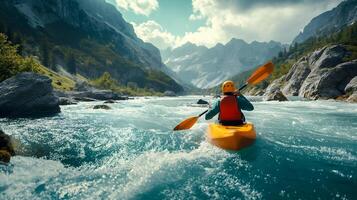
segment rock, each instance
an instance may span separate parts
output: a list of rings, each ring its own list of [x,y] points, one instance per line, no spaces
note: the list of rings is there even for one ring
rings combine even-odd
[[[90,101],[89,99],[104,101],[107,100],[128,100],[128,97],[126,96],[120,96],[120,95],[109,90],[102,90],[94,89],[90,91],[75,91],[59,92],[55,93],[59,96],[67,97],[72,98],[79,101]]]
[[[345,87],[357,74],[357,60],[354,61],[342,63],[334,67],[330,68],[315,68],[309,75],[304,82],[299,92],[299,96],[306,97],[312,99],[328,99],[335,98],[344,94]]]
[[[67,92],[54,89],[53,93],[54,93],[55,96],[59,97],[63,97],[70,98],[70,97],[67,93]]]
[[[350,95],[349,96],[346,101],[352,103],[357,103],[357,76],[355,76],[346,86],[344,90],[345,90],[346,95]]]
[[[262,89],[255,87],[253,87],[249,90],[244,92],[244,95],[249,96],[260,96],[264,95],[265,91]]]
[[[288,101],[288,100],[280,90],[275,90],[274,92],[270,93],[266,96],[264,98],[265,101]]]
[[[96,99],[85,97],[73,97],[74,100],[78,101],[91,102],[96,101]]]
[[[59,81],[56,81],[55,85],[56,84],[60,86],[63,84]]]
[[[280,77],[281,78],[275,80],[267,87],[263,96],[268,96],[278,90],[280,91],[280,88],[282,84],[282,80],[284,80],[285,76],[284,76]]]
[[[357,92],[354,93],[347,98],[347,102],[353,103],[357,103]]]
[[[105,105],[96,105],[92,108],[95,109],[103,109],[107,110],[111,109],[109,106]]]
[[[60,112],[59,101],[58,97],[54,95],[52,86],[51,81],[48,77],[41,75],[29,72],[24,72],[8,79],[0,83],[0,117],[39,117],[52,115]]]
[[[355,76],[346,86],[344,90],[346,94],[351,94],[357,92],[357,76]]]
[[[164,93],[164,97],[165,96],[173,97],[176,96],[175,92],[171,91],[165,91]]]
[[[294,64],[290,70],[286,75],[284,79],[286,83],[283,89],[282,90],[283,94],[293,96],[297,96],[301,87],[301,86],[311,71],[311,70],[308,64],[308,57],[302,57],[298,62]]]
[[[14,156],[15,154],[14,148],[11,140],[11,137],[3,132],[4,131],[0,130],[0,150],[7,151],[10,155]]]
[[[208,102],[202,99],[199,99],[197,102],[197,104],[208,104]]]
[[[9,163],[11,158],[11,156],[9,152],[2,150],[0,150],[0,165],[2,161],[4,163]]]
[[[84,91],[78,92],[76,91],[72,92],[68,92],[69,96],[76,98],[89,98],[97,100],[107,100],[112,99],[117,100],[121,100],[120,96],[116,94],[111,91],[107,90],[94,90],[90,91]]]
[[[83,81],[80,81],[76,82],[74,90],[77,91],[91,91],[96,89],[87,83],[88,82]]]
[[[59,97],[59,105],[73,105],[77,104],[77,102],[70,98],[64,97]]]
[[[108,100],[103,103],[106,103],[111,104],[116,103],[114,100]]]
[[[4,131],[0,130],[0,162],[2,162],[6,163],[10,162],[10,158],[15,155],[15,153],[12,142],[11,141],[11,137],[3,132]]]
[[[334,46],[325,47],[319,50],[312,53],[309,57],[309,66],[311,71],[304,81],[301,87],[299,92],[299,96],[308,98],[313,99],[326,99],[335,98],[344,94],[344,88],[353,77],[357,75],[357,61],[345,62],[343,61],[346,56],[349,55],[347,50],[341,45],[332,45]]]

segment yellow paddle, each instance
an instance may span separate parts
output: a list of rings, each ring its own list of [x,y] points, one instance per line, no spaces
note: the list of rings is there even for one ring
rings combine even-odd
[[[260,67],[248,78],[246,82],[243,86],[239,88],[239,92],[240,91],[246,87],[249,84],[255,85],[255,84],[259,83],[265,79],[273,72],[274,66],[272,62],[269,62]],[[174,128],[174,131],[180,130],[184,130],[189,129],[194,125],[201,116],[208,112],[208,110],[204,111],[204,112],[197,116],[193,116],[186,119],[179,124]]]

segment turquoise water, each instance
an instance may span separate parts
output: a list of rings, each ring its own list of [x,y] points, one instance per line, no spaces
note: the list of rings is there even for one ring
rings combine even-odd
[[[14,156],[9,166],[0,166],[0,199],[357,199],[357,104],[351,104],[325,101],[309,102],[305,101],[283,102],[254,102],[255,111],[246,113],[247,119],[255,124],[258,136],[256,143],[249,148],[239,152],[227,152],[209,144],[204,136],[207,122],[202,119],[190,130],[172,133],[171,129],[184,118],[201,113],[205,108],[191,105],[201,97],[191,97],[173,98],[141,98],[110,105],[113,110],[92,110],[94,103],[82,103],[75,105],[62,107],[62,113],[54,117],[39,119],[22,119],[16,120],[0,119],[0,125],[6,133],[14,136],[23,143],[23,152],[29,156]]]

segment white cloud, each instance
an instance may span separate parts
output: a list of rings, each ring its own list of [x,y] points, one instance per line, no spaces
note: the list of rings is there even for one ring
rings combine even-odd
[[[156,22],[152,20],[149,20],[149,21],[139,24],[132,23],[134,27],[135,32],[138,36],[140,38],[146,42],[149,42],[153,44],[160,49],[166,49],[166,48],[175,46],[176,42],[178,39],[177,37],[163,29],[161,25]]]
[[[132,10],[134,13],[149,16],[152,11],[156,10],[159,6],[158,1],[156,0],[116,0],[116,2],[117,6],[123,9],[128,10]]]
[[[198,44],[205,45],[209,47],[214,45],[219,42],[224,43],[228,42],[232,38],[240,38],[249,41],[257,40],[264,41],[277,40],[285,43],[290,42],[309,21],[314,17],[325,11],[331,9],[343,0],[310,1],[306,0],[293,3],[280,3],[276,0],[274,4],[254,5],[248,5],[249,1],[243,5],[241,1],[225,0],[227,1],[218,0],[192,0],[193,9],[193,13],[189,18],[190,20],[205,19],[206,21],[205,25],[200,27],[194,32],[188,32],[177,41],[182,44],[188,41]],[[242,5],[249,6],[249,9],[242,9]]]
[[[278,3],[282,0],[274,0],[274,4],[263,4],[254,5],[248,0],[244,3],[234,0],[192,0],[193,12],[188,20],[205,20],[206,23],[193,32],[186,32],[182,37],[176,36],[164,29],[161,25],[154,21],[150,20],[141,24],[134,24],[134,28],[137,35],[145,41],[152,43],[160,49],[164,49],[168,47],[177,47],[189,42],[210,47],[214,46],[218,43],[226,43],[233,38],[245,39],[248,43],[255,40],[260,41],[267,41],[274,40],[289,44],[294,38],[312,18],[338,5],[343,0],[311,0],[285,1],[290,3]]]

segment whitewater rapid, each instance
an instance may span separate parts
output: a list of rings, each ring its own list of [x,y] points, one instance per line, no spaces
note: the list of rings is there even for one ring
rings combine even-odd
[[[62,113],[53,117],[37,119],[0,119],[0,127],[7,133],[15,137],[22,143],[21,150],[26,156],[14,156],[9,166],[0,166],[0,199],[299,199],[352,199],[356,198],[357,177],[357,105],[331,101],[252,102],[256,109],[252,112],[245,112],[247,120],[253,122],[257,131],[257,142],[251,147],[239,152],[226,152],[206,142],[205,131],[208,122],[202,119],[189,131],[172,132],[172,127],[189,116],[198,114],[207,109],[194,104],[201,97],[195,96],[186,97],[164,98],[153,97],[136,99],[109,105],[112,110],[94,110],[93,106],[103,102],[91,102],[61,107]],[[209,102],[214,100],[206,98]]]

